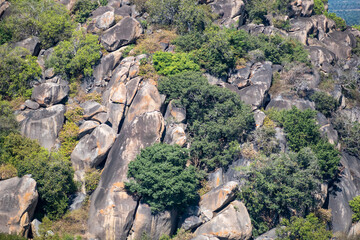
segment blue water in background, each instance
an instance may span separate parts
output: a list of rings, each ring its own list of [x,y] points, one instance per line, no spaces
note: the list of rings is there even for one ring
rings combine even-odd
[[[337,16],[341,17],[346,20],[347,25],[360,25],[360,0],[328,0],[329,6],[329,12],[335,12]]]

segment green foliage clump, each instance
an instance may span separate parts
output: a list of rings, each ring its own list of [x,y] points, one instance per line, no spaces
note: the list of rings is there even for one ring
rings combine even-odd
[[[56,46],[53,53],[49,59],[46,63],[46,66],[49,68],[53,67],[56,73],[60,74],[64,77],[72,81],[80,75],[88,76],[92,75],[93,71],[92,67],[97,63],[101,56],[100,50],[101,50],[100,46],[98,43],[98,39],[97,35],[87,34],[81,31],[73,32],[73,35],[71,39],[67,41],[63,41]]]
[[[332,179],[337,171],[340,160],[339,151],[336,150],[333,145],[328,142],[324,140],[319,140],[319,142],[315,145],[311,146],[311,147],[319,161],[319,163],[320,171],[323,177],[323,179]]]
[[[176,53],[174,54],[166,52],[156,52],[153,56],[153,62],[155,70],[159,73],[157,74],[159,74],[167,76],[172,75],[183,72],[184,71],[199,71],[200,69],[199,65],[198,65],[191,60],[190,59],[188,54],[184,53]]]
[[[349,204],[351,208],[354,213],[353,212],[352,218],[354,222],[360,221],[360,196],[356,196],[356,197],[349,201]]]
[[[299,215],[305,214],[308,209],[316,207],[316,201],[314,193],[320,189],[320,173],[318,160],[310,148],[304,148],[298,154],[293,153],[277,155],[273,155],[257,163],[255,162],[250,170],[248,184],[241,190],[240,197],[244,202],[250,214],[254,228],[253,233],[255,236],[275,227],[280,216],[285,217],[291,217],[295,211]]]
[[[346,30],[347,29],[347,25],[345,20],[342,18],[337,16],[336,13],[327,13],[329,12],[325,13],[325,16],[331,19],[335,22],[337,28],[341,30],[342,31]]]
[[[36,63],[37,58],[30,55],[29,51],[23,48],[18,48],[12,49],[6,44],[0,46],[0,95],[5,98],[9,99],[25,95],[27,90],[30,88],[30,81],[39,78],[41,75],[41,70],[40,66]]]
[[[252,136],[254,139],[254,141],[263,155],[269,156],[272,154],[277,153],[281,150],[279,144],[276,139],[275,134],[276,136],[276,131],[274,127],[270,126],[265,126],[265,125],[255,130]]]
[[[200,5],[194,0],[150,0],[145,3],[145,8],[149,14],[151,19],[152,23],[160,25],[171,26],[171,25],[176,27],[179,33],[195,32],[204,30],[207,25],[211,23],[211,16],[209,7]]]
[[[153,145],[153,146],[143,149],[134,161],[130,162],[128,166],[128,176],[131,180],[126,184],[126,188],[131,192],[140,195],[145,203],[148,203],[154,212],[159,212],[173,208],[182,209],[195,201],[198,197],[196,190],[198,186],[198,175],[194,166],[185,167],[188,159],[188,155],[187,150],[176,145],[158,144]]]
[[[85,23],[87,19],[91,16],[92,11],[99,7],[100,5],[103,6],[107,5],[107,0],[96,1],[86,0],[78,0],[75,4],[74,8],[72,9],[72,13],[74,16],[75,21],[81,23]]]
[[[70,37],[73,27],[73,25],[69,14],[65,7],[61,4],[52,0],[18,0],[12,1],[11,10],[11,15],[5,17],[2,29],[2,35],[6,35],[8,40],[11,35],[11,41],[19,41],[31,36],[39,36],[43,48],[48,48],[53,46],[57,43]]]
[[[334,112],[336,109],[338,105],[337,101],[331,96],[324,92],[316,92],[311,96],[311,100],[315,102],[315,106],[316,110],[317,110],[323,114],[327,117],[330,117],[332,112]]]
[[[13,235],[4,233],[0,233],[0,239],[3,240],[25,240],[27,239],[23,237],[18,235]]]
[[[315,214],[311,213],[304,218],[294,216],[290,220],[286,219],[282,219],[281,225],[282,227],[278,227],[276,232],[279,239],[290,240],[295,240],[299,239],[306,240],[311,240],[315,239],[320,240],[327,240],[332,238],[332,232],[326,229],[326,225],[317,218]]]
[[[215,26],[207,28],[203,33],[192,32],[192,33],[180,36],[174,41],[178,51],[188,52],[194,61],[200,65],[200,67],[204,69],[211,74],[217,76],[227,76],[228,70],[235,67],[238,59],[246,58],[249,51],[260,49],[264,54],[266,59],[276,64],[295,61],[309,63],[308,53],[301,44],[294,40],[290,39],[285,39],[279,36],[265,36],[267,35],[252,36],[248,33],[242,30],[231,29],[227,28],[222,28]]]
[[[59,139],[61,143],[61,147],[60,147],[59,151],[64,157],[68,157],[69,158],[71,154],[78,142],[77,138],[78,136],[79,131],[79,127],[73,122],[67,121],[63,126],[59,134]]]
[[[47,215],[49,218],[54,219],[58,218],[64,214],[68,205],[68,196],[76,190],[73,180],[73,171],[70,162],[64,159],[60,154],[54,153],[50,153],[39,145],[36,141],[28,139],[17,133],[11,133],[3,139],[1,152],[0,153],[0,164],[12,164],[17,170],[20,177],[27,174],[32,174],[32,178],[36,179],[39,196],[39,200],[38,207],[42,213]]]
[[[246,2],[245,8],[248,13],[249,17],[249,20],[257,24],[265,23],[266,21],[265,15],[269,14],[274,15],[274,14],[279,15],[287,15],[288,13],[289,5],[291,2],[291,0],[278,0],[272,1],[274,0],[251,0]]]
[[[187,114],[189,136],[191,137],[191,142],[190,155],[195,165],[203,167],[209,170],[213,169],[217,167],[226,166],[240,154],[239,143],[245,140],[248,135],[254,128],[255,124],[251,108],[243,103],[240,99],[238,95],[229,90],[210,85],[204,77],[198,72],[185,72],[165,78],[160,79],[158,87],[160,92],[167,95],[167,100],[178,99],[179,103],[186,108]]]
[[[325,4],[327,4],[328,0],[314,0],[314,6],[313,11],[316,15],[320,15],[326,13]]]
[[[11,132],[15,131],[16,130],[18,126],[17,122],[10,105],[9,102],[0,100],[0,152],[1,150],[1,138],[4,137]]]
[[[96,169],[91,169],[87,171],[86,170],[85,177],[85,189],[88,194],[91,194],[96,188],[100,180],[101,176],[101,171]]]

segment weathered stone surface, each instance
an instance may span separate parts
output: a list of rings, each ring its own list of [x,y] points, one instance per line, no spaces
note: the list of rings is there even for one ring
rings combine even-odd
[[[348,238],[356,237],[360,235],[360,222],[359,222],[355,224],[351,227],[351,228],[348,234]]]
[[[127,176],[128,163],[134,159],[141,149],[160,141],[164,127],[164,121],[162,115],[159,111],[154,111],[135,114],[130,118],[133,119],[123,126],[119,135],[114,144],[108,156],[101,178],[99,185],[91,197],[91,202],[89,218],[89,231],[92,236],[102,239],[126,239],[132,225],[136,208],[138,204],[136,199],[128,195],[124,189],[124,181],[127,181]]]
[[[105,13],[104,14],[97,18],[97,20],[95,24],[96,27],[102,30],[105,30],[111,27],[115,24],[115,16],[113,11],[109,11]]]
[[[38,56],[39,53],[41,49],[40,48],[40,41],[38,37],[31,37],[21,41],[14,44],[14,47],[21,47],[26,49],[34,56]]]
[[[98,103],[99,102],[93,101],[87,101],[79,105],[81,106],[79,107],[83,108],[83,115],[84,119],[89,119],[94,116],[94,115],[99,113],[106,112],[106,108]]]
[[[345,153],[342,153],[341,163],[344,167],[341,173],[338,181],[333,184],[329,189],[329,204],[328,208],[332,210],[332,218],[331,222],[333,231],[334,233],[341,232],[347,234],[352,224],[352,212],[348,202],[356,196],[360,194],[360,161],[355,157],[349,155]]]
[[[97,121],[102,124],[106,122],[108,119],[108,113],[104,112],[99,112],[101,113],[98,113],[91,117],[92,120]]]
[[[175,105],[173,100],[169,102],[166,112],[164,117],[166,122],[179,123],[184,123],[186,120],[186,110],[184,107],[178,106]]]
[[[215,13],[222,17],[219,21],[220,24],[224,24],[225,26],[229,26],[232,24],[237,24],[242,25],[244,21],[245,11],[245,5],[243,1],[241,0],[216,0],[210,3],[210,5],[214,13]]]
[[[38,219],[34,219],[31,223],[31,231],[33,236],[36,237],[40,237],[39,228],[41,223]]]
[[[195,236],[197,237],[190,239],[193,240],[218,240],[220,239],[212,235],[201,235],[199,236]]]
[[[276,228],[274,228],[256,238],[255,240],[273,240],[277,239]]]
[[[64,121],[64,114],[66,110],[65,105],[55,105],[50,107],[21,113],[17,118],[20,120],[21,132],[23,135],[32,139],[35,139],[39,141],[40,145],[50,150],[54,146],[56,142],[57,137],[63,125]]]
[[[145,233],[152,239],[159,239],[163,234],[169,235],[173,235],[176,225],[176,215],[175,211],[166,211],[156,214],[152,214],[149,205],[144,203],[140,203],[137,209],[133,225],[129,234],[128,240],[136,240],[141,239],[142,234]]]
[[[166,127],[166,133],[164,139],[164,143],[170,144],[172,145],[176,144],[180,146],[184,146],[187,140],[185,131],[184,124],[168,124]]]
[[[79,138],[81,138],[88,134],[90,134],[94,129],[100,125],[97,121],[93,121],[89,120],[91,121],[85,121],[79,128]]]
[[[321,67],[325,64],[330,64],[330,65],[334,64],[337,59],[336,55],[334,53],[327,49],[323,47],[315,46],[310,46],[306,48],[308,49],[310,53],[310,57],[311,61],[314,65],[318,67]]]
[[[62,85],[55,83],[43,83],[39,85],[34,87],[31,98],[33,100],[40,104],[42,106],[46,107],[57,104],[58,103],[62,101],[68,95],[69,91],[69,86],[67,85]]]
[[[221,167],[214,172],[209,174],[208,177],[208,182],[211,188],[215,188],[218,187],[224,183],[223,169]]]
[[[262,126],[265,118],[266,117],[265,113],[259,110],[256,110],[254,113],[254,117],[256,125],[256,128],[258,128]]]
[[[93,75],[95,79],[95,85],[98,86],[103,86],[105,81],[109,81],[111,77],[112,71],[119,62],[122,55],[123,48],[122,48],[107,55],[102,57],[99,64],[95,66],[94,70]]]
[[[301,110],[310,109],[315,110],[315,107],[314,103],[307,100],[301,99],[289,99],[285,98],[280,95],[270,101],[266,108],[266,110],[271,109],[269,108],[285,109],[289,110],[290,109],[294,106]]]
[[[131,7],[127,5],[124,5],[119,8],[116,8],[115,10],[115,14],[116,16],[129,17],[132,15],[132,9]]]
[[[38,103],[31,100],[26,100],[24,104],[26,107],[31,109],[34,110],[38,109],[40,106]]]
[[[108,52],[109,51],[114,51],[118,49],[122,46],[124,46],[131,43],[139,37],[142,31],[142,30],[141,26],[139,22],[133,18],[129,17],[125,17],[125,18],[121,20],[121,21],[111,28],[107,30],[101,35],[100,40],[102,44]]]
[[[198,236],[205,235],[207,234],[212,235],[221,239],[235,240],[250,239],[252,232],[252,227],[250,218],[246,208],[243,203],[238,201],[234,201],[228,205],[225,209],[220,212],[210,221],[200,226],[194,233]]]
[[[74,150],[71,155],[71,159],[73,166],[75,170],[82,170],[97,166],[105,159],[106,155],[115,141],[116,135],[113,129],[107,125],[101,124],[100,126],[96,127],[94,131],[90,134],[82,138],[76,146]]]
[[[314,0],[296,0],[291,3],[291,11],[290,16],[303,17],[309,17],[312,15],[314,4]]]
[[[27,237],[29,231],[30,225],[36,206],[38,199],[38,195],[36,187],[36,183],[34,179],[30,178],[30,176],[26,175],[21,178],[17,177],[1,181],[0,182],[0,232],[4,233],[8,233],[17,234]]]
[[[112,127],[117,134],[120,127],[121,120],[123,119],[125,110],[125,106],[124,104],[112,103],[112,102],[108,104],[109,111],[108,112],[108,121],[111,123]]]
[[[313,21],[309,18],[294,18],[290,20],[291,28],[290,33],[289,31],[289,36],[296,39],[305,45],[307,45],[308,34],[314,31],[314,25]]]
[[[235,193],[238,187],[238,182],[232,181],[230,181],[214,189],[207,193],[202,196],[199,204],[201,213],[205,213],[206,217],[211,219],[212,217],[210,213],[210,212],[214,212],[222,208],[228,204],[230,202],[235,199]]]
[[[191,216],[187,218],[186,218],[181,226],[181,228],[182,228],[186,231],[188,231],[196,228],[202,224],[202,220],[197,216]]]
[[[341,110],[340,112],[342,116],[346,117],[348,120],[352,122],[356,122],[360,123],[360,108],[358,107],[353,107],[355,108]]]

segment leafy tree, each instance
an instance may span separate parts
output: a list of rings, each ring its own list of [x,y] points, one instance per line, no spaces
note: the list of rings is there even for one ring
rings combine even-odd
[[[23,237],[18,235],[14,235],[2,233],[0,233],[0,239],[3,240],[25,240],[27,239]]]
[[[23,48],[18,48],[12,49],[6,44],[0,46],[0,95],[7,99],[19,96],[23,96],[30,87],[30,81],[37,79],[41,76],[41,70],[40,66],[36,63],[37,58],[30,55],[29,51]]]
[[[4,138],[0,155],[0,164],[12,164],[17,169],[19,177],[20,177],[26,174],[32,174],[32,178],[36,179],[39,195],[39,200],[38,207],[42,213],[47,214],[49,218],[56,219],[64,214],[68,205],[68,196],[76,190],[73,180],[73,171],[70,162],[63,159],[62,155],[55,153],[50,153],[39,146],[38,142],[26,138],[17,133],[11,133]]]
[[[63,41],[54,48],[54,52],[46,63],[47,68],[53,67],[56,73],[60,74],[67,79],[72,80],[82,74],[85,76],[91,76],[93,72],[92,68],[97,62],[101,58],[100,47],[98,43],[98,39],[97,35],[87,34],[81,31],[76,31],[78,32],[74,32],[72,38],[68,41]]]
[[[311,146],[311,147],[319,161],[319,165],[321,174],[324,180],[332,179],[335,175],[338,169],[340,161],[339,151],[336,150],[333,145],[328,142],[324,140],[319,140],[319,142],[315,145]]]
[[[245,140],[247,136],[255,126],[253,115],[249,106],[245,105],[240,99],[238,95],[226,89],[221,88],[208,84],[207,80],[198,72],[186,72],[161,79],[158,87],[161,93],[166,94],[168,100],[177,99],[181,105],[185,107],[187,112],[188,128],[191,143],[190,154],[194,163],[209,170],[221,166],[227,166],[232,160],[240,154],[239,143]]]
[[[354,222],[360,221],[360,196],[356,196],[356,197],[349,201],[349,204],[351,208],[354,213],[353,212],[352,218]]]
[[[311,100],[315,102],[315,106],[316,110],[317,110],[323,114],[327,117],[330,117],[332,112],[333,112],[336,110],[337,106],[338,105],[336,100],[331,96],[324,92],[316,92],[311,96]]]
[[[327,240],[332,238],[332,234],[330,230],[326,230],[326,225],[319,220],[312,212],[304,218],[294,216],[289,220],[284,218],[280,224],[285,227],[279,227],[276,232],[279,239],[290,240],[295,240],[299,239],[306,240],[311,240],[315,239],[320,240]]]
[[[81,0],[76,2],[72,11],[73,15],[74,13],[75,21],[81,23],[85,23],[87,19],[91,16],[92,11],[99,7],[99,3],[98,1],[85,0]],[[107,3],[107,1],[102,1],[100,4],[101,5],[105,6]]]
[[[189,58],[188,54],[184,53],[176,53],[174,54],[166,52],[156,52],[153,56],[153,62],[155,70],[160,74],[165,76],[172,75],[185,71],[196,71],[200,70],[200,67],[195,63],[191,60]]]
[[[18,126],[17,122],[10,105],[9,102],[0,100],[0,144],[1,142],[1,137],[4,136],[9,133],[16,130]],[[1,143],[0,145],[1,147]]]
[[[85,189],[88,194],[91,194],[96,188],[100,180],[101,176],[101,171],[96,169],[91,169],[85,172]]]
[[[153,146],[143,149],[134,161],[130,162],[128,166],[128,178],[133,178],[125,185],[130,192],[135,193],[142,197],[142,200],[150,205],[153,212],[160,212],[165,210],[174,208],[183,209],[198,198],[196,190],[198,186],[198,176],[195,167],[192,166],[186,167],[186,163],[188,158],[188,154],[186,150],[176,145],[158,144],[153,145]]]
[[[12,14],[4,19],[4,28],[7,36],[12,35],[11,41],[19,41],[31,36],[37,36],[39,37],[44,48],[48,48],[65,39],[70,38],[73,27],[70,16],[65,7],[61,4],[52,0],[17,0],[12,2],[11,9]]]
[[[249,177],[249,181],[240,193],[240,197],[244,202],[250,214],[254,228],[253,233],[255,236],[262,233],[275,226],[278,222],[280,217],[290,217],[294,214],[301,215],[305,214],[308,210],[316,206],[316,200],[314,195],[320,188],[320,173],[318,160],[313,152],[308,148],[304,148],[297,154],[293,153],[277,155],[272,155],[268,158],[266,158],[259,162],[255,162],[250,170]]]
[[[326,12],[325,5],[326,3],[327,5],[328,0],[314,0],[314,6],[313,11],[316,15],[320,15],[325,13]]]
[[[274,15],[288,15],[289,5],[292,2],[289,0],[274,0],[276,1],[270,0],[250,0],[246,2],[245,8],[248,13],[250,21],[251,21],[257,24],[266,23],[266,20],[265,15],[269,14]]]

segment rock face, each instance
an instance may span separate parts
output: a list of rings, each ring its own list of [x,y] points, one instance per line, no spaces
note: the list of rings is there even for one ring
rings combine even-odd
[[[300,16],[303,17],[309,17],[312,15],[314,4],[314,0],[296,0],[291,3],[291,14],[289,15],[298,17]]]
[[[245,12],[245,5],[243,1],[241,0],[216,0],[209,4],[214,12],[215,13],[222,17],[221,18],[219,23],[224,25],[227,26],[231,26],[232,24],[236,24],[237,20],[239,25],[242,25],[245,19],[244,20]]]
[[[50,82],[48,83],[43,83],[35,87],[33,90],[31,98],[35,101],[42,106],[46,107],[54,105],[62,101],[68,95],[69,91],[69,86],[67,85],[62,85],[55,83]]]
[[[356,196],[360,194],[359,190],[360,188],[360,160],[343,152],[342,156],[341,163],[344,167],[341,174],[339,181],[335,183],[329,190],[329,204],[328,208],[332,210],[332,222],[331,220],[332,228],[334,233],[341,232],[347,234],[352,224],[352,212],[348,202]]]
[[[307,100],[301,99],[292,99],[286,98],[280,95],[270,101],[266,108],[267,110],[271,108],[283,109],[287,109],[288,110],[292,108],[294,106],[301,110],[310,109],[315,110],[315,105],[314,103]]]
[[[118,23],[114,26],[103,33],[100,38],[101,42],[107,51],[114,51],[118,49],[122,46],[124,46],[131,43],[141,35],[142,29],[140,24],[138,21],[131,17],[125,17]]]
[[[98,187],[93,194],[91,200],[89,223],[90,234],[101,239],[126,239],[131,229],[138,204],[138,199],[128,195],[124,189],[124,182],[127,181],[127,168],[130,161],[134,160],[137,154],[144,148],[160,141],[164,128],[164,120],[160,112],[161,102],[160,96],[155,86],[146,83],[137,93],[129,109],[119,134],[108,156]]]
[[[238,201],[233,201],[235,202],[230,203],[226,208],[221,211],[210,221],[204,224],[198,228],[195,232],[196,236],[207,235],[211,235],[220,239],[236,240],[249,239],[252,233],[252,227],[250,218],[246,208],[243,203]]]
[[[64,121],[64,114],[66,110],[65,105],[56,105],[44,109],[40,109],[21,113],[17,118],[20,122],[21,129],[21,133],[25,136],[39,141],[40,145],[50,150],[54,146],[56,142],[57,137],[63,125]]]
[[[107,125],[101,124],[100,126],[96,127],[94,131],[90,134],[82,138],[76,146],[74,150],[71,155],[71,159],[75,170],[82,170],[95,167],[99,165],[105,158],[108,152],[115,141],[116,135],[113,129]]]
[[[38,37],[31,37],[21,41],[14,44],[14,47],[21,47],[26,49],[34,56],[38,56],[39,53],[41,49],[40,48],[40,41]]]
[[[111,27],[115,24],[115,19],[114,12],[110,11],[109,11],[105,13],[98,18],[95,25],[96,27],[102,30],[105,30]]]
[[[19,234],[27,238],[30,226],[38,199],[38,194],[36,188],[36,182],[27,175],[21,178],[17,177],[1,181],[0,182],[0,232],[5,233]]]

